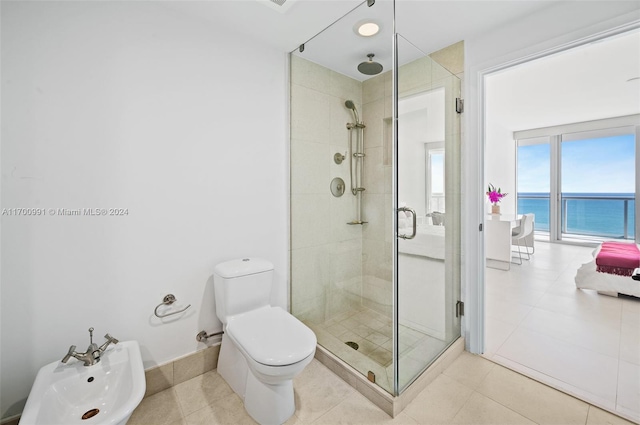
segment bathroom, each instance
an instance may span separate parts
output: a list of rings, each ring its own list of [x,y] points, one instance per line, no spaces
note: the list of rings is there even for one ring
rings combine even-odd
[[[271,40],[236,28],[230,20],[207,21],[197,4],[179,6],[157,2],[2,2],[2,208],[42,208],[44,215],[33,217],[2,215],[1,358],[2,420],[10,420],[20,414],[39,367],[62,357],[71,343],[82,347],[89,327],[123,340],[138,340],[146,370],[202,351],[208,346],[195,340],[197,332],[222,330],[216,316],[211,273],[218,262],[247,256],[266,258],[275,265],[272,304],[288,307],[290,273],[288,75],[287,52],[276,36]],[[530,40],[519,40],[520,24],[533,29],[542,23],[576,14],[569,4],[554,12],[542,10],[494,33],[478,34],[450,31],[431,52],[465,40],[465,70],[472,70],[534,44],[543,44],[586,27],[591,31],[607,17],[610,28],[621,23],[634,6],[618,2],[612,6],[594,2],[587,10],[552,31],[532,30]],[[474,192],[478,146],[477,119],[469,115],[462,125],[475,130],[461,140],[465,165],[461,252],[468,256],[461,268],[462,297],[468,304],[462,331],[469,351],[478,352],[475,311],[477,263],[477,235],[467,229],[477,228],[481,199]],[[314,16],[321,22],[300,44],[360,3],[338,1],[333,9],[315,5]],[[167,293],[175,293],[179,309],[191,305],[184,315],[160,321],[152,313]],[[49,209],[122,209],[122,215],[80,217],[51,214]],[[249,4],[237,5],[219,4],[219,13],[258,13]],[[477,81],[469,80],[465,96],[467,109],[477,102]]]

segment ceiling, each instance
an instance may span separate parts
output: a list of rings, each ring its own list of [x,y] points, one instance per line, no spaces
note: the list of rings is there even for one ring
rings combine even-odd
[[[595,43],[557,55],[525,64],[491,76],[488,82],[495,91],[491,92],[492,117],[501,120],[503,126],[511,130],[526,129],[614,116],[640,113],[640,81],[629,79],[640,75],[640,46],[637,35]],[[295,51],[301,43],[305,43],[304,58],[361,81],[368,78],[357,71],[357,65],[366,60],[366,53],[375,53],[375,61],[380,62],[387,71],[391,66],[392,0],[377,0],[370,9],[363,0],[287,0],[287,10],[283,13],[264,5],[269,0],[211,0],[207,1],[177,0],[157,2],[178,12],[213,24],[229,31],[230,36],[245,37],[259,44],[285,52]],[[489,32],[493,29],[556,5],[563,1],[523,0],[396,0],[397,30],[406,39],[399,50],[401,64],[423,53],[431,53],[462,40],[468,40]],[[366,39],[354,33],[354,24],[366,18],[372,18],[382,25],[379,35]]]
[[[211,22],[222,28],[228,28],[231,34],[239,33],[284,52],[292,52],[301,44],[306,43],[304,55],[307,59],[359,80],[368,78],[356,71],[357,64],[367,60],[366,53],[376,53],[375,61],[381,62],[385,69],[390,69],[391,61],[393,1],[389,0],[376,0],[374,6],[369,8],[364,0],[295,0],[283,14],[265,5],[266,0],[219,0],[201,1],[179,0],[158,3],[194,17]],[[424,53],[431,53],[462,40],[481,34],[501,25],[556,4],[561,1],[527,0],[490,0],[398,0],[396,4],[398,32]],[[353,30],[354,23],[366,18],[373,18],[382,24],[382,31],[377,35],[368,39],[356,35]],[[330,25],[332,26],[315,38],[311,39]],[[355,9],[354,13],[339,19]]]
[[[640,47],[640,31],[634,31],[585,45],[550,56],[529,62],[488,76],[486,82],[487,116],[493,121],[511,131],[525,130],[627,115],[640,114]]]

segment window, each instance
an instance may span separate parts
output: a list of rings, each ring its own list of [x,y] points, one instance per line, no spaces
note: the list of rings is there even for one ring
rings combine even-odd
[[[425,143],[426,157],[426,211],[430,213],[434,211],[445,212],[445,178],[444,169],[445,151],[443,142],[435,142],[433,143]]]
[[[551,240],[569,240],[635,239],[635,177],[636,173],[635,126],[628,126],[586,131],[560,132],[549,136],[517,139],[517,183],[518,191],[517,214],[535,213],[535,226],[537,235],[547,237]]]
[[[621,239],[634,239],[635,215],[635,136],[624,131],[613,129],[606,132],[589,132],[566,134],[562,136],[561,151],[561,233],[565,238],[569,235],[582,235]]]
[[[550,145],[548,136],[540,138],[518,140],[517,159],[517,174],[518,178],[517,209],[518,213],[535,213],[535,229],[540,232],[549,232],[550,202]]]

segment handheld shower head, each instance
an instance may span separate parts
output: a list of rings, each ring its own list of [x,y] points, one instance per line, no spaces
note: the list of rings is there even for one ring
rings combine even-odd
[[[355,122],[354,124],[358,124],[359,122],[359,118],[357,110],[355,105],[353,101],[351,100],[346,100],[345,103],[345,107],[353,111]]]

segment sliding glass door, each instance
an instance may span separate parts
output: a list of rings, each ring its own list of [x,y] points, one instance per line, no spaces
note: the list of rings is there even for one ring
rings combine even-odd
[[[564,134],[562,138],[561,151],[561,238],[569,238],[598,237],[620,239],[635,239],[635,136],[623,128],[604,131]]]
[[[550,137],[540,137],[518,141],[517,158],[518,193],[517,208],[518,214],[531,213],[535,214],[536,231],[548,238],[550,230],[550,209],[551,189],[550,184],[551,180],[550,173]]]
[[[518,182],[518,214],[535,213],[537,237],[548,237],[550,241],[566,240],[579,241],[610,239],[635,240],[635,195],[636,167],[635,128],[631,126],[559,134],[518,140],[517,144]]]

